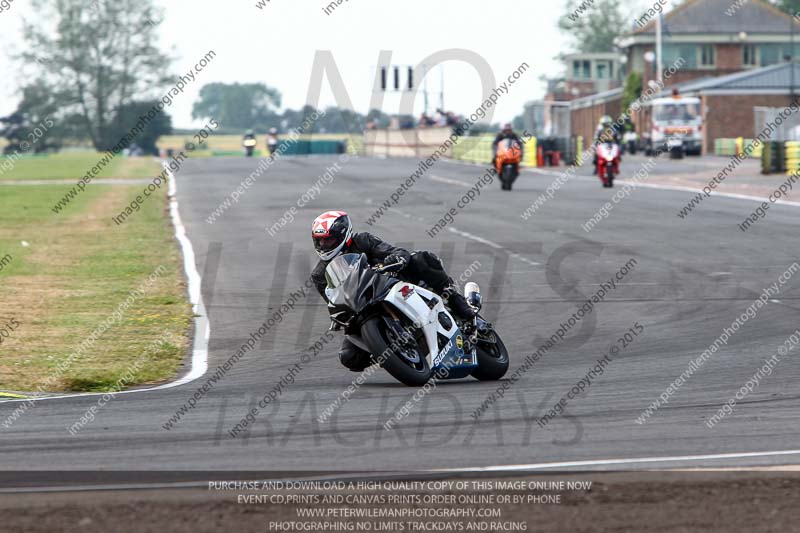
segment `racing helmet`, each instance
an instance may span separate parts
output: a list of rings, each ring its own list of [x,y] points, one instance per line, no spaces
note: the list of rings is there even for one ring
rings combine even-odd
[[[277,135],[278,131],[275,127],[271,128],[270,127],[269,134],[273,135]]]
[[[316,252],[323,261],[330,261],[340,254],[346,245],[352,241],[353,231],[352,224],[349,216],[344,211],[328,211],[318,216],[314,221],[312,225],[312,238]]]
[[[605,115],[601,117],[599,122],[601,126],[607,127],[611,125],[613,123],[613,119],[609,115]]]

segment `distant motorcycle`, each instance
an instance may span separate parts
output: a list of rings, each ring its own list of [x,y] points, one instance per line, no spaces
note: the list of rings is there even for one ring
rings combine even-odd
[[[257,144],[257,140],[253,137],[246,137],[243,141],[243,146],[245,149],[245,153],[247,157],[251,157],[254,155],[254,151]]]
[[[278,140],[277,136],[270,136],[267,141],[267,145],[270,155],[273,155],[277,149],[279,144],[279,140]]]
[[[626,151],[632,155],[635,155],[638,149],[639,137],[638,133],[632,131],[628,132],[623,135],[623,151],[628,150]]]
[[[497,173],[500,178],[502,190],[512,190],[512,186],[519,174],[519,165],[522,159],[522,151],[518,142],[512,139],[505,139],[498,143],[495,164]]]
[[[498,380],[506,374],[509,364],[508,350],[491,325],[478,315],[474,324],[464,324],[465,332],[446,308],[440,296],[422,287],[403,281],[392,274],[401,264],[370,267],[365,254],[344,254],[333,259],[326,267],[327,288],[326,292],[332,324],[344,328],[346,339],[372,355],[372,360],[404,385],[421,387],[431,379],[460,379],[471,375],[479,380]],[[480,290],[477,284],[470,282],[465,288],[465,298],[477,312],[481,305]]]
[[[615,176],[619,174],[620,150],[618,145],[612,141],[607,141],[598,144],[596,148],[597,162],[597,173],[602,182],[604,187],[613,187],[613,181]]]
[[[273,155],[278,148],[279,144],[278,132],[276,128],[271,128],[268,134],[267,141],[267,145],[270,155]]]

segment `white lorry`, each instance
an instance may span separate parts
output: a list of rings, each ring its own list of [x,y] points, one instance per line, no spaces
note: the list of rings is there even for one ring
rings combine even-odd
[[[647,156],[659,152],[668,152],[672,157],[681,158],[685,155],[700,155],[702,151],[702,137],[703,119],[701,109],[701,100],[695,97],[672,96],[653,100],[650,104],[652,125],[649,138],[645,140]]]

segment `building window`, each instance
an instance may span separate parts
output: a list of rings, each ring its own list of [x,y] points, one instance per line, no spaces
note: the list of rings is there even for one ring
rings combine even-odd
[[[761,66],[769,66],[781,62],[782,47],[778,44],[763,44],[759,46],[760,57],[761,61],[760,62]]]
[[[714,45],[700,45],[700,67],[715,67],[715,50]]]
[[[573,78],[578,79],[591,79],[591,62],[588,60],[573,60]]]
[[[691,70],[698,68],[698,50],[696,45],[690,44],[664,44],[663,49],[663,67],[666,69],[680,61],[679,65],[681,69]]]
[[[743,45],[742,50],[743,57],[742,62],[745,67],[758,65],[756,54],[756,45]]]
[[[610,79],[614,78],[614,63],[611,61],[602,60],[596,62],[595,66],[597,79]]]

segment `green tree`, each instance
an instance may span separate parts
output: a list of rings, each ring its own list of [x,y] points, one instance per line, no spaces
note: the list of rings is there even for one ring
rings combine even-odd
[[[172,133],[171,117],[165,113],[159,113],[155,118],[148,122],[132,142],[139,146],[145,153],[158,155],[156,143],[160,136]],[[130,124],[135,124],[141,115],[146,115],[158,101],[151,101],[133,102],[117,109],[117,116],[115,122],[117,128],[109,133],[111,138],[120,139],[130,132]]]
[[[229,84],[216,82],[204,85],[200,91],[200,99],[193,104],[192,117],[196,119],[215,119],[221,127],[230,130],[263,129],[272,125],[276,117],[275,111],[281,106],[281,94],[275,89],[269,87],[262,83],[253,83],[243,84],[237,83]]]
[[[326,107],[325,115],[319,118],[317,124],[320,132],[327,133],[358,133],[364,130],[366,126],[366,120],[364,116],[359,113],[350,110],[337,107]]]
[[[380,129],[384,129],[388,128],[391,122],[391,117],[379,109],[371,109],[368,113],[365,119],[366,123],[372,123],[375,128]]]
[[[59,117],[59,108],[55,96],[44,86],[40,84],[33,84],[22,89],[23,97],[16,110],[9,116],[0,118],[0,122],[4,125],[0,130],[0,137],[6,138],[8,143],[4,151],[8,153],[15,152],[29,152],[38,153],[60,148],[60,140],[68,135],[70,123],[73,127],[77,122],[74,117]]]
[[[630,26],[629,13],[629,5],[626,1],[612,0],[596,0],[587,8],[587,0],[567,0],[564,14],[558,21],[559,28],[569,35],[573,42],[573,48],[580,52],[609,52],[615,49],[615,39],[627,32]]]
[[[778,8],[790,15],[793,16],[800,14],[800,0],[778,0],[773,2]]]
[[[32,0],[36,18],[24,21],[24,49],[21,58],[33,72],[34,83],[49,90],[58,105],[60,115],[53,120],[80,118],[79,131],[81,137],[90,139],[97,150],[104,150],[118,143],[120,139],[111,137],[119,128],[119,110],[139,99],[166,85],[169,58],[157,48],[157,39],[160,13],[154,6],[152,0],[119,0],[90,3],[83,0]]]
[[[641,73],[633,71],[629,74],[625,82],[622,99],[622,108],[623,112],[627,111],[632,103],[639,99],[643,90],[643,78]]]

